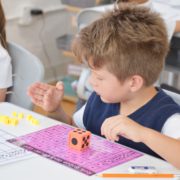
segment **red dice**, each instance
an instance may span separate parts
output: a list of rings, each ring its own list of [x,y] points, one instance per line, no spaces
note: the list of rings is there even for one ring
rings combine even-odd
[[[74,148],[72,149],[80,150],[80,151],[85,149],[89,146],[90,142],[91,132],[81,129],[77,128],[78,129],[75,129],[69,132],[68,137],[68,143],[69,147]]]

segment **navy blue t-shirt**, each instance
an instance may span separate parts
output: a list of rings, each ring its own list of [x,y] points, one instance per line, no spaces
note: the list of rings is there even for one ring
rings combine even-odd
[[[158,93],[147,103],[142,107],[137,110],[128,116],[128,117],[132,119],[136,122],[146,127],[156,130],[156,131],[161,132],[161,130],[164,124],[168,118],[172,115],[176,113],[180,113],[180,106],[174,102],[172,98],[166,94],[163,90],[159,89]],[[86,129],[97,135],[101,136],[101,132],[100,131],[102,124],[106,118],[108,118],[119,114],[120,107],[119,103],[108,104],[103,102],[100,98],[101,97],[94,92],[93,92],[88,101],[86,105],[86,106],[83,117],[83,122]],[[132,148],[146,153],[154,156],[159,157],[159,156],[143,143],[137,143],[123,137],[122,136],[118,142],[124,145]]]

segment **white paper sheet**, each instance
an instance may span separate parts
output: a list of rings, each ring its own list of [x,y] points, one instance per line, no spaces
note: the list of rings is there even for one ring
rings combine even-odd
[[[9,133],[5,131],[0,129],[0,165],[1,165],[17,161],[22,160],[33,157],[33,156],[37,156],[34,153],[27,151],[22,148],[16,146],[6,141],[6,140],[14,138],[16,136],[14,136]]]

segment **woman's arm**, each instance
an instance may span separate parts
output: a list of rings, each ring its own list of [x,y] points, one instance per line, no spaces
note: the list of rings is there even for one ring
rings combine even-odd
[[[5,101],[7,89],[0,89],[0,102],[4,102]]]
[[[180,32],[180,20],[175,22],[177,23],[176,24],[175,31],[174,30],[175,33]]]

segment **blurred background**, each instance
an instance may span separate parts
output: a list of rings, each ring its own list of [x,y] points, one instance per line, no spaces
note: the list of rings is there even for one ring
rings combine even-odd
[[[83,69],[83,65],[77,64],[74,60],[74,58],[70,50],[70,46],[72,38],[78,31],[82,27],[99,17],[104,10],[109,8],[110,4],[112,7],[113,0],[2,0],[2,4],[5,12],[7,23],[6,22],[7,39],[24,47],[38,57],[42,62],[45,68],[45,74],[44,81],[53,84],[60,80],[63,80],[65,84],[65,100],[71,103],[70,112],[71,114],[73,112],[78,99],[77,94],[72,87],[72,83],[78,80]],[[167,68],[166,68],[161,76],[161,84],[165,87],[169,88],[179,93],[180,91],[180,35],[176,34],[172,39],[170,52],[167,58],[166,63]],[[174,8],[174,10],[180,13],[180,0],[169,0],[166,2],[163,0],[152,0],[158,3],[166,3],[166,5]],[[81,13],[86,11],[90,14]],[[84,15],[80,17],[79,14],[83,14]],[[80,18],[82,22],[80,25]]]

